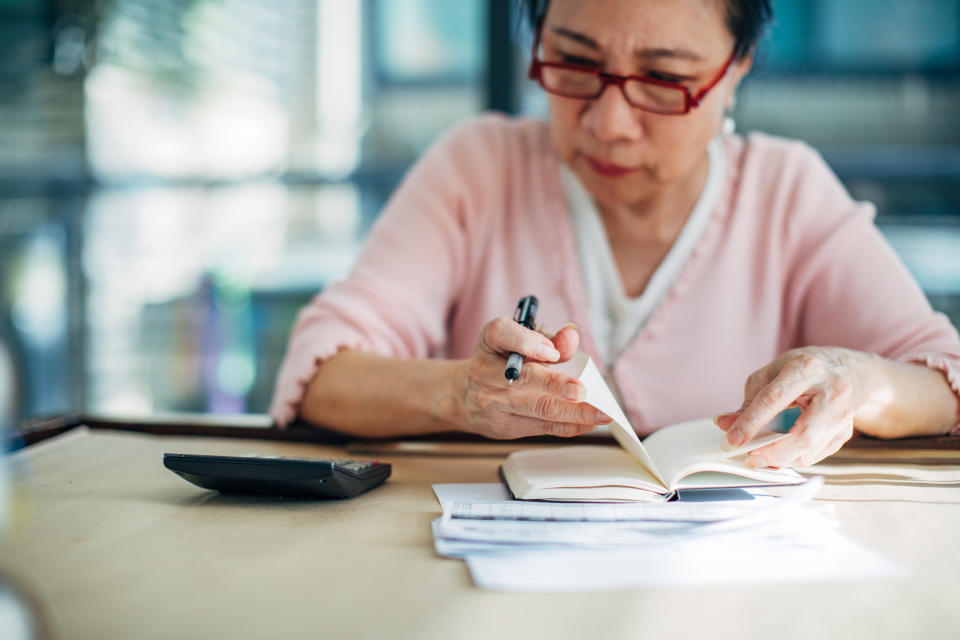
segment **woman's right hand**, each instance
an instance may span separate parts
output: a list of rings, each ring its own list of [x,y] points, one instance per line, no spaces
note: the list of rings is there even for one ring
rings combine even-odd
[[[577,379],[550,368],[545,364],[564,362],[574,356],[580,338],[575,325],[567,324],[554,335],[539,326],[537,331],[532,331],[508,318],[500,317],[485,324],[477,343],[474,357],[467,362],[465,381],[460,400],[463,427],[468,431],[498,439],[506,439],[545,434],[568,437],[589,433],[596,425],[611,423],[611,418],[585,402],[586,389]],[[524,361],[520,377],[511,384],[503,375],[510,352],[522,353]]]

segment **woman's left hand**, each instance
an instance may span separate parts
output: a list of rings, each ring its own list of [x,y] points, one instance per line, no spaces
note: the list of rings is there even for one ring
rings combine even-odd
[[[810,465],[836,452],[854,433],[854,415],[858,408],[859,393],[857,372],[854,366],[858,352],[836,347],[804,347],[785,352],[769,364],[751,374],[746,382],[743,405],[734,412],[721,414],[714,419],[719,427],[727,432],[727,438],[731,446],[738,446],[752,439],[783,410],[794,407],[801,408],[801,414],[790,430],[790,436],[751,452],[747,465],[755,467],[785,467]]]

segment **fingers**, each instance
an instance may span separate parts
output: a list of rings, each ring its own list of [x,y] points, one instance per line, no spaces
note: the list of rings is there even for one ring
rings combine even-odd
[[[495,438],[513,438],[529,435],[551,434],[566,437],[582,434],[592,429],[597,425],[609,423],[612,419],[588,404],[572,402],[533,389],[515,386],[508,388],[489,388],[478,391],[473,397],[474,407],[482,412],[482,431]],[[543,370],[543,365],[533,365]]]
[[[585,386],[577,379],[552,370],[545,366],[534,363],[524,367],[512,393],[512,413],[535,418],[545,422],[550,422],[597,425],[611,423],[611,418],[585,402],[587,394]]]
[[[567,323],[552,337],[552,341],[560,356],[558,362],[565,362],[574,356],[577,351],[579,344],[579,332],[576,325],[572,323]]]
[[[477,349],[483,353],[480,357],[474,358],[471,369],[471,377],[475,380],[484,380],[483,385],[504,390],[520,388],[544,393],[573,402],[583,402],[586,398],[586,389],[578,379],[550,368],[535,361],[526,361],[521,369],[520,377],[510,385],[504,375],[505,358],[501,355],[492,353],[485,349]]]
[[[745,387],[745,400],[739,411],[718,415],[715,420],[719,427],[727,431],[727,439],[731,445],[738,446],[751,439],[785,409],[796,406],[803,410],[790,431],[790,436],[749,453],[748,465],[756,467],[808,466],[837,451],[853,434],[855,382],[842,352],[831,348],[809,347],[789,351],[750,376]]]
[[[718,414],[714,419],[714,423],[723,431],[728,432],[733,425],[740,416],[743,409],[748,406],[760,390],[772,380],[779,369],[778,360],[775,360],[766,366],[752,373],[747,379],[744,386],[744,400],[739,410],[735,411]]]
[[[745,398],[744,405],[737,418],[728,428],[728,440],[731,446],[739,446],[751,439],[781,412],[794,405],[810,389],[811,385],[820,382],[820,377],[810,370],[814,365],[805,357],[800,357],[786,362],[772,380],[761,386],[751,398]],[[764,373],[763,369],[750,377],[761,380]]]
[[[576,352],[579,345],[579,332],[575,323],[567,323],[561,327],[559,331],[554,331],[546,325],[537,323],[535,330],[551,340],[555,347],[560,353],[559,362],[564,362],[570,359]]]
[[[767,467],[779,468],[790,467],[803,467],[810,466],[837,452],[852,437],[852,429],[848,434],[846,429],[842,429],[838,432],[833,434],[826,444],[815,449],[805,449],[801,446],[787,446],[793,438],[786,438],[775,443],[750,452],[746,464],[750,467],[758,468]]]
[[[592,424],[580,424],[557,422],[546,422],[533,418],[521,416],[514,416],[503,428],[502,433],[493,435],[502,439],[513,439],[521,437],[540,435],[552,435],[566,438],[579,436],[589,432],[596,427]]]
[[[497,438],[514,438],[526,435],[547,434],[569,437],[585,433],[599,424],[608,424],[612,419],[585,402],[587,388],[577,379],[540,364],[567,360],[575,354],[579,344],[579,334],[575,325],[567,324],[555,333],[543,325],[537,325],[537,331],[530,331],[509,318],[495,318],[485,325],[477,344],[476,355],[471,362],[465,402],[472,429]],[[506,355],[511,352],[521,353],[525,359],[519,378],[509,385],[503,374]]]
[[[592,431],[596,425],[590,425],[563,423],[546,423],[546,425],[541,421],[535,421],[542,430],[541,433],[548,435],[552,435],[560,437],[575,437]]]
[[[556,371],[539,364],[533,363],[522,369],[520,377],[515,384],[526,389],[547,394],[559,398],[563,398],[572,402],[583,402],[587,396],[586,388],[578,379]]]
[[[759,467],[771,466],[776,467],[809,466],[836,452],[853,434],[853,411],[843,409],[843,404],[839,402],[831,402],[826,394],[816,395],[797,420],[788,437],[751,452],[747,462],[748,466]]]
[[[584,403],[574,403],[541,393],[532,392],[527,394],[516,407],[526,415],[548,423],[560,422],[594,426],[598,424],[607,424],[612,420],[605,414],[591,405]]]
[[[541,323],[536,323],[534,329],[537,332],[552,340],[557,332],[552,330],[549,326]]]
[[[837,433],[817,459],[813,460],[810,464],[814,464],[839,451],[848,440],[853,436],[854,430],[851,424],[851,427],[848,432],[844,430]]]
[[[478,350],[482,350],[488,353],[502,356],[514,352],[521,354],[526,358],[546,362],[557,362],[561,355],[551,340],[536,331],[532,331],[508,318],[500,317],[491,321],[484,326],[478,345]]]
[[[739,412],[728,412],[719,414],[714,418],[714,422],[722,431],[728,431],[739,416]]]

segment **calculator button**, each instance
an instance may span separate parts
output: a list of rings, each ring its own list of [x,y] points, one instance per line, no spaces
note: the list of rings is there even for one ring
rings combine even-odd
[[[344,470],[359,474],[373,466],[371,462],[357,461],[352,461],[346,464],[338,465],[338,467]]]

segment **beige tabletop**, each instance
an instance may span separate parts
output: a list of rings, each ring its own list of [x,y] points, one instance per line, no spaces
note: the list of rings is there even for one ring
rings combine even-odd
[[[494,447],[485,456],[385,455],[394,473],[385,485],[348,501],[316,501],[227,496],[194,487],[162,467],[163,452],[344,457],[344,449],[310,444],[216,438],[155,436],[80,428],[13,455],[16,465],[27,469],[27,505],[0,542],[0,568],[41,602],[43,613],[56,638],[657,638],[960,638],[960,488],[869,485],[824,487],[820,499],[834,503],[844,534],[907,568],[909,577],[807,584],[622,590],[555,594],[487,592],[474,588],[464,562],[435,556],[429,524],[441,512],[430,485],[437,482],[495,482],[500,457]]]

